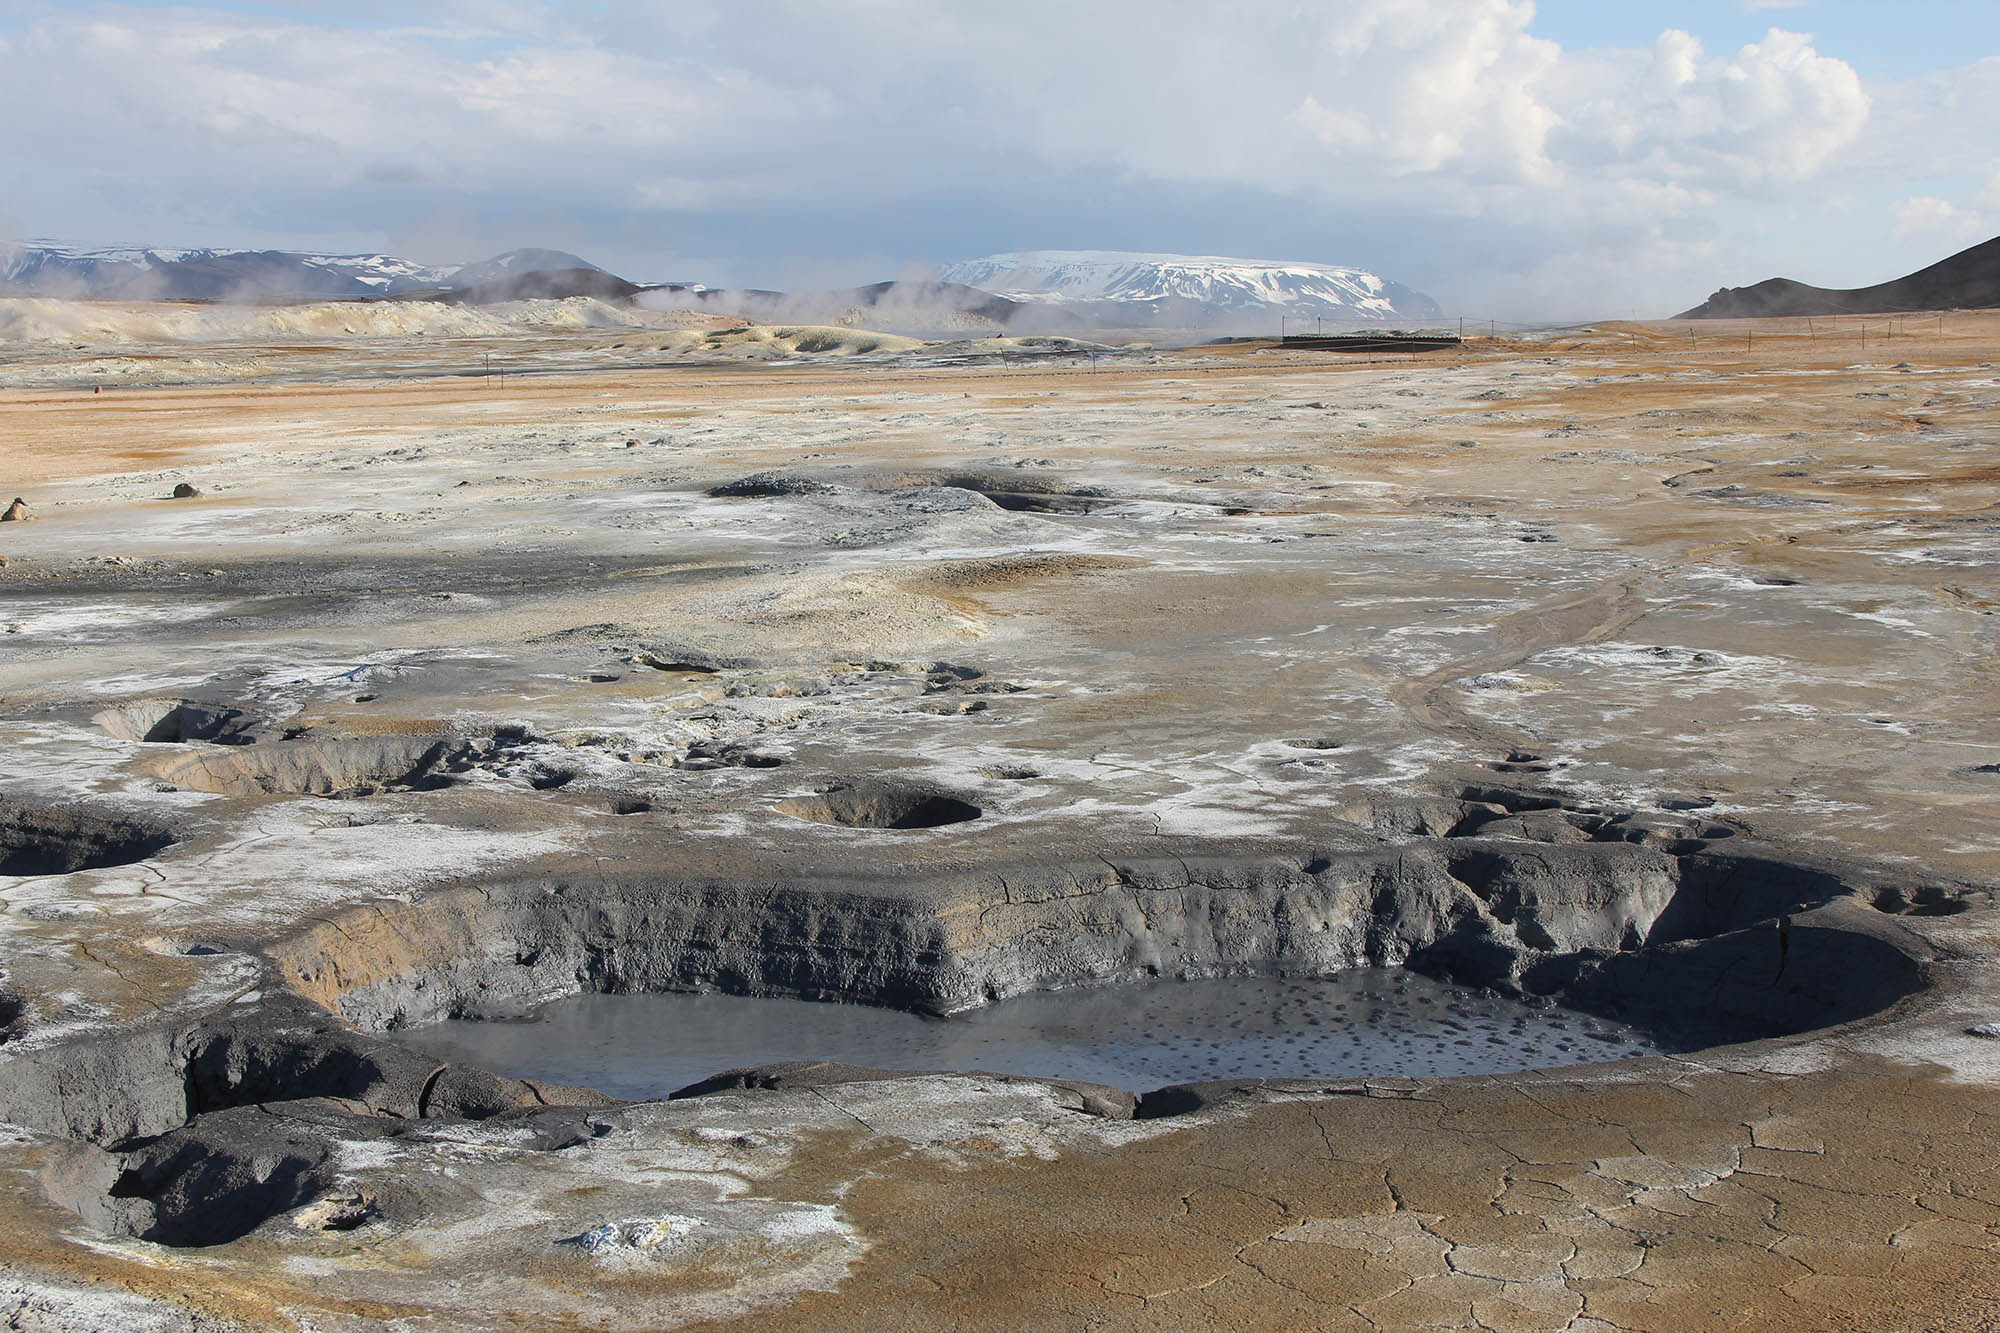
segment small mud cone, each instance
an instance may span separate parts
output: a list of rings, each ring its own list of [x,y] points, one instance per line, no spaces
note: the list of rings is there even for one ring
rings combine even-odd
[[[183,482],[175,485],[171,493],[171,497],[176,499],[197,498],[204,494],[201,490],[189,483]]]
[[[24,499],[16,497],[0,516],[0,521],[26,521],[34,517],[31,513]]]

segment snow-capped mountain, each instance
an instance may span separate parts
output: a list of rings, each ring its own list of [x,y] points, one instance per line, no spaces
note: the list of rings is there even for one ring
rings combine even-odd
[[[581,258],[558,250],[521,249],[467,265],[433,266],[386,254],[333,255],[268,250],[176,249],[130,246],[87,248],[36,240],[14,245],[0,244],[0,289],[74,298],[203,300],[366,297],[436,289],[460,289],[536,271],[597,268]]]
[[[154,267],[204,252],[188,250],[156,250],[140,247],[110,247],[87,249],[40,241],[11,245],[0,241],[0,286],[53,295],[82,295],[132,279]]]
[[[299,255],[303,262],[345,275],[382,293],[445,286],[451,282],[458,270],[456,266],[432,266],[385,254],[345,255],[315,255]]]
[[[1359,268],[1316,263],[1113,251],[1027,251],[1000,254],[944,265],[940,279],[976,287],[1013,300],[1079,306],[1107,303],[1136,309],[1150,307],[1163,318],[1210,313],[1209,320],[1255,318],[1285,314],[1356,321],[1420,320],[1438,317],[1440,308],[1428,296]]]

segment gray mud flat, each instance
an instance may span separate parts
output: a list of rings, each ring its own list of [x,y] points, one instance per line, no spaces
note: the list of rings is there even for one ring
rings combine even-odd
[[[1655,1054],[1666,1048],[1635,1029],[1555,1007],[1533,1007],[1478,989],[1450,985],[1401,969],[1360,969],[1316,979],[1230,978],[1025,994],[967,1013],[936,1019],[881,1007],[711,994],[581,995],[540,1007],[524,1021],[452,1020],[399,1033],[404,1042],[452,1063],[474,1065],[533,1080],[593,1087],[626,1100],[659,1097],[725,1069],[811,1059],[884,1069],[976,1071],[1079,1080],[1142,1091],[1174,1083],[1253,1078],[1429,1077],[1512,1072]]]

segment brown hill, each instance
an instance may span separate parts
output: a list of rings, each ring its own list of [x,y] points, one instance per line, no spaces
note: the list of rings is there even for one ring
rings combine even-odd
[[[1685,319],[1891,313],[2000,306],[2000,236],[1899,279],[1860,289],[1825,289],[1778,277],[1746,287],[1720,289],[1702,304],[1675,317]]]

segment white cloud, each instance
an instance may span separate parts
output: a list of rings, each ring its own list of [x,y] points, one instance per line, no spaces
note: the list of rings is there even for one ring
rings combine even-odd
[[[988,11],[890,2],[840,11],[795,4],[764,16],[693,3],[671,11],[698,17],[576,43],[520,41],[498,59],[475,59],[417,30],[358,30],[190,11],[121,11],[113,21],[42,20],[6,58],[0,101],[11,122],[79,149],[195,172],[239,164],[322,173],[393,152],[439,164],[456,176],[529,175],[618,159],[671,178],[727,161],[802,168],[802,187],[861,172],[878,181],[960,173],[995,155],[1090,165],[1163,180],[1252,184],[1297,193],[1349,187],[1329,170],[1398,178],[1444,173],[1466,183],[1573,185],[1572,176],[1614,159],[1624,174],[1671,181],[1798,179],[1854,134],[1868,107],[1851,68],[1814,53],[1804,38],[1777,32],[1728,60],[1705,60],[1691,37],[1668,33],[1636,89],[1629,61],[1572,56],[1526,31],[1533,7],[1504,0],[1361,0],[1246,19],[1208,5],[1128,3],[1075,8],[1044,3]]]
[[[2000,57],[1988,57],[1974,63],[1902,81],[1882,84],[1873,91],[1871,121],[1844,165],[1879,180],[1912,181],[2000,168],[1994,144],[2000,143]]]
[[[1560,60],[1560,47],[1525,32],[1531,9],[1495,1],[1479,5],[1379,4],[1330,8],[1318,40],[1309,85],[1290,117],[1317,145],[1324,166],[1376,170],[1395,177],[1451,170],[1487,178],[1547,181],[1553,170],[1545,155],[1546,137],[1558,118],[1543,97],[1543,82]]]
[[[1568,269],[1603,277],[1645,255],[1676,283],[1713,261],[1715,219],[1737,205],[1770,206],[1886,156],[1860,77],[1802,36],[1777,30],[1733,53],[1711,54],[1689,33],[1665,31],[1650,50],[1567,51],[1537,34],[1525,0],[1357,0],[1244,8],[1201,0],[1019,0],[1004,7],[887,0],[850,3],[603,0],[591,6],[461,0],[427,6],[421,27],[383,0],[340,9],[298,0],[285,18],[216,11],[79,6],[35,11],[0,46],[0,181],[16,184],[7,205],[31,229],[124,237],[142,225],[160,242],[212,240],[219,220],[277,243],[324,230],[410,234],[446,206],[493,218],[608,217],[627,249],[712,218],[797,219],[793,253],[880,253],[870,223],[1015,197],[1043,230],[997,238],[991,217],[963,218],[972,245],[1095,244],[1117,198],[1182,196],[1295,213],[1289,257],[1364,261],[1340,248],[1356,218],[1461,238],[1449,254],[1392,241],[1406,280],[1446,274],[1469,294],[1516,292]],[[1479,274],[1467,242],[1502,229],[1539,256],[1533,277]],[[1890,96],[1897,123],[1931,122],[1946,91]],[[1158,213],[1111,219],[1160,246],[1183,245]],[[1984,83],[1952,85],[1969,102],[2000,89],[2000,60]],[[357,26],[355,12],[406,26]],[[1875,162],[1878,178],[1916,180]]]
[[[1806,179],[1857,138],[1869,118],[1870,101],[1855,71],[1842,61],[1819,55],[1804,36],[1773,29],[1761,40],[1724,59],[1707,58],[1698,39],[1677,29],[1663,33],[1642,67],[1631,52],[1578,58],[1564,107],[1568,142],[1558,150],[1577,165],[1615,176],[1639,177],[1701,189],[1758,190]]]
[[[1937,238],[1946,241],[1969,241],[1983,234],[1986,226],[1979,214],[1961,208],[1942,198],[1931,196],[1915,196],[1892,206],[1893,226],[1891,235],[1896,240]]]
[[[1984,212],[2000,214],[2000,164],[1996,164],[1987,177],[1983,186],[1975,200],[1977,207]]]

